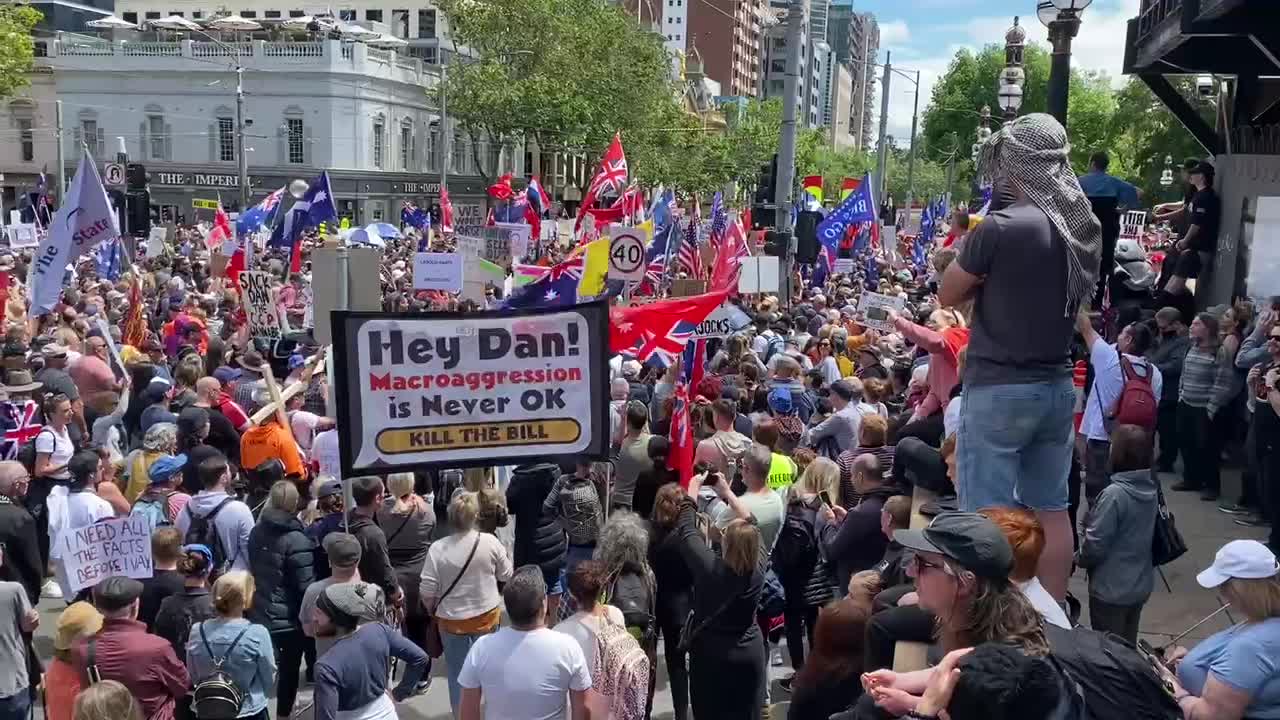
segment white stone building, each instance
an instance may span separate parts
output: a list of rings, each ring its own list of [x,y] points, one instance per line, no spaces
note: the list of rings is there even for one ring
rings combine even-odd
[[[57,150],[55,127],[55,93],[53,73],[46,68],[36,68],[29,76],[29,84],[0,102],[0,176],[0,202],[4,213],[3,222],[8,223],[7,211],[17,208],[21,196],[34,191],[41,171],[46,172],[49,189],[57,196],[58,171],[56,158]]]
[[[428,205],[438,199],[441,144],[435,90],[438,74],[419,59],[336,40],[309,42],[270,42],[257,40],[235,44],[244,70],[246,150],[252,202],[296,178],[309,179],[328,169],[339,212],[359,223],[387,219],[397,223],[402,200]],[[227,47],[207,41],[147,42],[86,42],[64,39],[43,41],[41,65],[52,69],[64,111],[66,160],[70,169],[77,163],[81,138],[100,161],[114,161],[118,136],[123,138],[130,160],[144,163],[149,173],[153,204],[173,215],[191,216],[192,200],[220,197],[226,206],[235,206],[238,198],[235,60]],[[466,135],[455,131],[448,188],[456,210],[464,216],[483,207],[484,188]],[[490,176],[524,159],[483,146],[480,159]]]

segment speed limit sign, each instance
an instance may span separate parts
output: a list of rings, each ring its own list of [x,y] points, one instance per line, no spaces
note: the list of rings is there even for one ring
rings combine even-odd
[[[108,185],[119,185],[124,184],[126,178],[125,167],[122,163],[106,163],[104,166],[103,178],[103,182]]]
[[[612,224],[610,228],[609,265],[608,278],[612,280],[623,280],[637,282],[644,280],[645,270],[645,258],[646,234],[643,230],[618,224]]]

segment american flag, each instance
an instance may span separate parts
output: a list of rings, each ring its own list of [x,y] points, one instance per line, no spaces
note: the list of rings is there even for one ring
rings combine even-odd
[[[687,223],[683,240],[680,244],[678,256],[678,267],[684,271],[691,278],[697,279],[703,277],[703,271],[698,242],[698,220],[696,214],[691,213]]]
[[[722,193],[718,191],[714,195],[710,213],[710,228],[709,237],[712,247],[719,248],[728,223],[728,217],[724,205]]]
[[[706,374],[707,348],[707,339],[698,339],[687,343],[684,350],[682,368],[682,381],[696,392]]]
[[[36,438],[43,426],[36,421],[38,408],[35,400],[27,400],[20,405],[13,402],[6,402],[0,405],[0,421],[3,425],[4,431],[3,442],[0,446],[0,457],[5,460],[14,460],[20,447]]]

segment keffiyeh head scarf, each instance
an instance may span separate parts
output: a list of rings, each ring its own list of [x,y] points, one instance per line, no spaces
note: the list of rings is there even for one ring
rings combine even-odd
[[[1065,128],[1051,115],[1038,113],[1019,117],[995,132],[983,147],[979,164],[985,182],[999,181],[1008,182],[1045,213],[1068,245],[1067,298],[1070,313],[1093,293],[1099,270],[1102,239],[1101,227],[1069,164],[1069,145]]]

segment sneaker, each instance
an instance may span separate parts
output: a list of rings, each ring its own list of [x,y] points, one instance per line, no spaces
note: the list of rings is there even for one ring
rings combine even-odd
[[[1241,526],[1248,527],[1266,528],[1271,526],[1270,522],[1258,515],[1250,515],[1245,517],[1235,519],[1234,523]]]
[[[420,681],[415,685],[414,691],[414,695],[421,695],[427,692],[431,684],[431,678],[427,678]]]
[[[780,667],[784,665],[785,661],[780,647],[773,647],[771,651],[771,665],[775,667]]]
[[[314,704],[314,700],[310,698],[305,699],[299,698],[295,703],[293,710],[288,717],[297,717],[313,708]]]
[[[1198,492],[1202,489],[1197,485],[1193,485],[1184,481],[1179,482],[1171,485],[1169,489],[1176,492]]]
[[[1228,503],[1217,506],[1219,511],[1230,515],[1247,515],[1253,511],[1247,506],[1235,503]]]
[[[795,676],[794,674],[778,680],[778,683],[781,688],[788,693],[792,693],[792,687]]]
[[[54,579],[49,579],[42,585],[40,593],[42,598],[57,599],[62,599],[63,595],[59,586]]]

